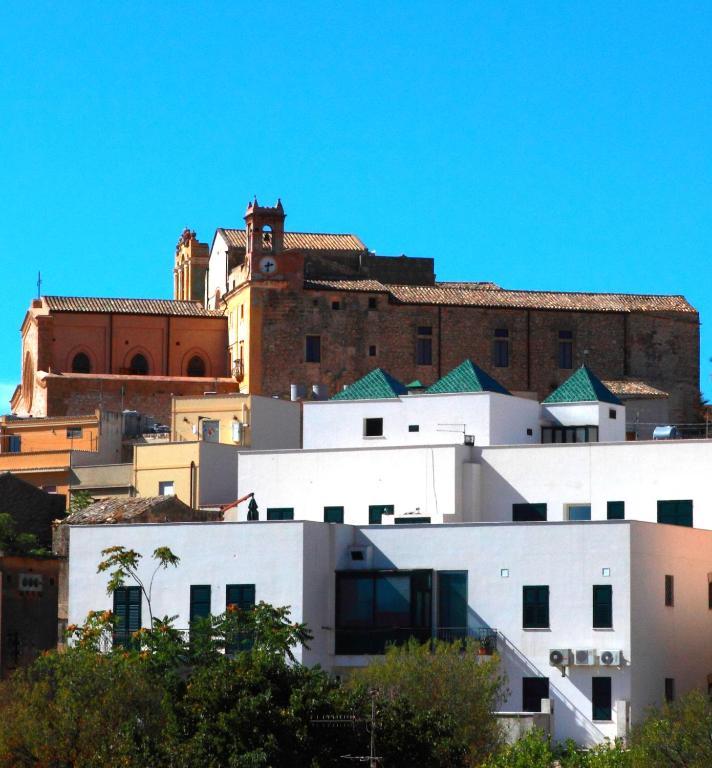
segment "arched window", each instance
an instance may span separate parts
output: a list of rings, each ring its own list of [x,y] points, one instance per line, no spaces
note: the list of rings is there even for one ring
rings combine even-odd
[[[132,357],[130,365],[130,373],[133,375],[147,375],[149,371],[148,361],[143,354],[138,353]]]
[[[91,364],[88,355],[82,352],[78,352],[73,358],[71,368],[73,373],[91,373]]]
[[[196,355],[189,360],[187,368],[187,375],[190,377],[204,377],[206,374],[206,369],[205,364],[202,358]]]

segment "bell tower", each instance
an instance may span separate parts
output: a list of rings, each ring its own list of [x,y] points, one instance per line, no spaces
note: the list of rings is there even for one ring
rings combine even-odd
[[[248,206],[244,217],[246,224],[246,258],[252,275],[261,274],[266,276],[277,271],[277,263],[274,257],[284,249],[284,223],[286,216],[280,199],[275,206],[260,206],[256,198]]]
[[[209,258],[209,248],[207,244],[201,243],[197,240],[195,232],[187,228],[183,232],[176,246],[174,273],[174,300],[205,302],[205,281]]]

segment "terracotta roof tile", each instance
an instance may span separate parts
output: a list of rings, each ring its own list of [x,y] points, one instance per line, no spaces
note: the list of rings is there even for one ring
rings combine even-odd
[[[152,521],[156,522],[162,515],[165,522],[185,520],[189,521],[213,519],[218,519],[220,514],[193,509],[175,496],[158,496],[154,497],[111,498],[95,502],[85,508],[70,515],[61,522],[69,525],[80,524],[108,524],[134,521],[151,512]]]
[[[620,398],[665,398],[669,397],[669,393],[638,380],[604,380],[603,383],[608,389]]]
[[[510,290],[494,287],[487,283],[437,283],[433,285],[404,285],[386,284],[373,280],[330,279],[332,280],[305,280],[305,287],[310,289],[387,292],[395,303],[461,306],[474,306],[496,308],[538,309],[566,311],[625,312],[643,311],[676,312],[696,314],[695,310],[682,295],[657,295]]]
[[[306,233],[284,232],[284,249],[291,249],[330,251],[366,251],[366,246],[357,236],[350,234]],[[228,245],[244,249],[246,245],[245,229],[229,229],[221,228],[217,231],[222,233]]]
[[[54,296],[43,296],[43,303],[50,311],[61,312],[74,312],[132,314],[163,315],[201,317],[215,317],[222,316],[222,311],[205,309],[199,302],[179,301],[164,299],[138,299]]]

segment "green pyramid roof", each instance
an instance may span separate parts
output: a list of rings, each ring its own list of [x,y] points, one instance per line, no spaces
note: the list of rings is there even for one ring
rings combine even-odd
[[[381,368],[377,368],[333,396],[331,400],[351,400],[395,398],[408,393],[407,388],[401,383]]]
[[[546,398],[543,403],[558,403],[587,402],[595,401],[619,405],[623,404],[593,373],[589,368],[583,365]]]
[[[409,389],[418,388],[422,388],[423,386],[420,380],[416,379],[405,385]]]
[[[427,389],[426,393],[443,393],[492,392],[509,395],[510,393],[498,382],[473,362],[470,360],[466,360],[444,376]]]

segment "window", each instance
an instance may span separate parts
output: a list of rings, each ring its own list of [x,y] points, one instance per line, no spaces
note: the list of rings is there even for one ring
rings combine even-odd
[[[432,571],[362,571],[336,572],[336,654],[382,654],[387,643],[401,643],[413,636],[422,643],[431,637],[432,593]]]
[[[560,369],[571,369],[573,366],[573,331],[563,330],[558,333],[559,340],[558,349],[558,363]]]
[[[142,354],[138,353],[131,358],[129,369],[130,374],[135,375],[148,375],[149,371],[149,366],[146,357]]]
[[[607,501],[607,519],[611,520],[620,519],[625,519],[625,501]]]
[[[417,328],[416,349],[416,365],[432,365],[432,326],[420,326]]]
[[[326,506],[324,509],[324,522],[331,523],[344,523],[344,506]]]
[[[191,633],[194,631],[193,624],[210,616],[211,612],[211,585],[190,585],[190,607],[189,620],[191,629]]]
[[[331,302],[331,306],[332,310],[338,311],[341,307],[340,305],[340,301],[336,300],[335,300]]]
[[[377,298],[375,297],[369,297],[368,300],[368,309],[371,310],[376,310],[377,308]]]
[[[609,410],[609,418],[614,420],[617,419],[617,412],[615,409],[611,408]]]
[[[141,610],[142,596],[140,586],[122,586],[113,591],[113,611],[116,621],[113,633],[113,645],[127,648],[137,646],[133,634],[141,628]]]
[[[467,618],[468,596],[467,585],[468,571],[439,571],[437,575],[437,594],[438,638],[449,641],[467,636]]]
[[[248,610],[255,606],[255,584],[228,584],[226,587],[226,608],[233,606],[241,610]]]
[[[365,418],[363,421],[363,437],[379,437],[383,436],[383,418]]]
[[[665,606],[670,607],[674,606],[674,575],[665,575]]]
[[[523,586],[523,628],[549,628],[549,586]]]
[[[495,367],[509,367],[509,330],[500,328],[494,330],[493,357],[493,363]]]
[[[294,520],[294,508],[267,508],[266,515],[266,520]]]
[[[78,439],[82,438],[83,434],[83,429],[80,427],[71,427],[66,429],[66,437],[69,439]]]
[[[512,505],[512,520],[516,522],[533,521],[547,521],[547,503],[517,503]]]
[[[406,517],[402,517],[394,518],[394,524],[398,525],[411,524],[431,524],[431,518],[417,515]]]
[[[369,356],[376,356],[377,353],[377,349],[375,345],[370,345],[369,348],[368,352]]]
[[[595,721],[610,721],[612,717],[611,694],[611,677],[592,677],[592,694],[591,698],[592,704],[592,719]]]
[[[72,372],[77,373],[83,373],[87,374],[91,372],[91,367],[90,360],[87,354],[80,352],[73,357],[71,368]]]
[[[158,496],[171,496],[175,495],[175,488],[174,481],[159,481],[158,488]]]
[[[593,628],[600,629],[608,629],[612,628],[612,585],[593,585]]]
[[[541,427],[542,443],[579,443],[598,442],[598,426],[588,425],[587,426],[571,427],[563,427],[559,426]]]
[[[408,426],[408,431],[411,433],[415,433],[419,432],[419,425],[415,424],[412,424]]]
[[[660,523],[690,527],[693,527],[693,504],[692,500],[659,500],[657,503],[657,521]]]
[[[8,435],[7,438],[7,451],[10,453],[21,453],[21,436],[17,435]]]
[[[202,419],[201,424],[202,440],[205,442],[211,442],[218,443],[220,438],[220,422],[216,419]]]
[[[317,335],[307,335],[306,340],[305,361],[312,363],[321,363],[321,338]]]
[[[544,677],[522,677],[522,711],[527,712],[541,712],[541,700],[549,698],[549,679]]]
[[[187,377],[205,377],[206,373],[206,367],[203,359],[199,356],[195,355],[189,360],[187,368]]]
[[[369,505],[369,524],[381,524],[383,515],[394,515],[394,505]]]
[[[665,701],[668,703],[672,703],[675,699],[675,682],[674,678],[665,678],[664,689]]]
[[[583,504],[573,504],[567,506],[568,521],[591,521],[591,506]]]

